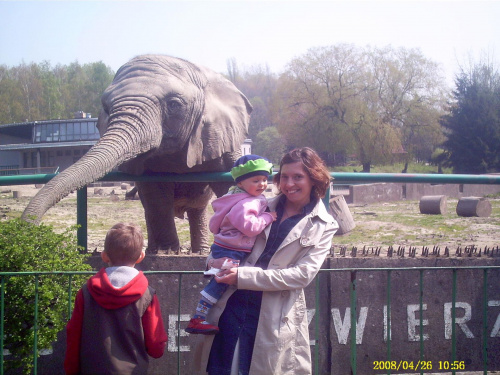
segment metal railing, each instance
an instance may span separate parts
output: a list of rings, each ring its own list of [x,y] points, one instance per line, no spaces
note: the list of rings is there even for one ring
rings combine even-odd
[[[332,172],[331,175],[335,183],[343,184],[365,182],[388,182],[448,184],[473,184],[500,185],[500,175],[479,175],[445,174],[377,173],[354,173]],[[167,173],[161,174],[136,176],[120,172],[111,172],[98,181],[123,181],[172,182],[196,182],[233,181],[231,174],[227,172],[192,173],[182,174]],[[87,200],[86,185],[77,191],[77,223],[79,227],[77,235],[79,245],[87,250]],[[13,185],[40,184],[45,184],[58,174],[39,174],[29,176],[21,175],[0,177],[0,186]],[[329,199],[329,191],[324,201],[328,208]]]
[[[451,298],[452,304],[451,312],[452,322],[451,342],[452,348],[449,363],[462,363],[457,352],[457,336],[455,331],[456,321],[457,283],[457,274],[463,270],[478,270],[483,272],[482,288],[478,292],[477,299],[481,300],[482,338],[481,350],[482,364],[482,373],[486,374],[491,370],[500,370],[489,367],[488,359],[488,352],[493,353],[493,348],[488,347],[487,338],[488,306],[488,282],[490,274],[500,272],[500,266],[472,266],[470,267],[410,267],[321,269],[314,282],[315,311],[321,311],[320,282],[320,277],[330,277],[335,274],[348,274],[345,278],[349,280],[350,320],[355,323],[357,317],[358,291],[360,280],[357,273],[370,272],[382,272],[387,274],[385,289],[387,309],[386,323],[389,333],[391,323],[390,319],[393,296],[391,292],[393,287],[391,278],[393,271],[404,272],[416,270],[419,274],[419,283],[418,288],[420,299],[420,314],[419,318],[420,332],[423,332],[423,301],[426,290],[424,286],[424,272],[452,272]],[[0,374],[4,375],[4,334],[8,334],[4,329],[5,306],[8,301],[5,290],[8,279],[14,277],[35,277],[35,284],[42,277],[52,275],[67,275],[69,292],[68,305],[68,317],[72,311],[71,296],[75,294],[71,287],[71,278],[75,275],[93,275],[90,270],[80,272],[0,272]],[[178,290],[177,329],[177,374],[184,374],[180,350],[181,312],[182,301],[181,292],[183,287],[182,276],[192,274],[202,274],[201,271],[144,271],[144,275],[154,275],[158,276],[173,275],[177,276],[179,281]],[[310,330],[314,337],[314,348],[312,349],[314,374],[320,374],[320,351],[319,340],[321,319],[325,320],[317,313],[314,318],[314,328]],[[350,343],[350,373],[354,375],[363,373],[358,371],[358,361],[357,356],[358,346],[356,342],[356,324],[351,324]],[[38,289],[35,288],[34,302],[33,306],[34,328],[33,358],[34,374],[37,374],[38,348],[37,322],[38,318]],[[402,360],[392,358],[392,337],[390,333],[386,343],[386,354],[385,363],[394,363],[393,368],[386,369],[386,374],[396,374],[396,365],[401,366]],[[420,334],[419,356],[418,363],[428,363],[427,367],[415,368],[415,373],[425,374],[431,372],[429,366],[430,360],[424,356],[424,335]],[[465,363],[463,366],[449,370],[453,374],[467,370]],[[434,361],[434,370],[448,370],[443,365]]]
[[[399,174],[379,173],[375,174],[359,173],[335,173],[331,173],[335,183],[343,184],[361,182],[444,183],[500,185],[500,175],[454,175],[432,174]],[[389,311],[391,304],[391,273],[395,270],[399,271],[416,270],[420,271],[420,305],[422,306],[423,287],[424,283],[423,272],[431,270],[449,270],[453,273],[452,312],[452,359],[456,358],[456,339],[454,330],[455,322],[456,274],[459,269],[473,267],[459,267],[403,268],[336,269],[321,270],[316,279],[316,292],[319,296],[319,277],[326,272],[349,272],[351,283],[350,293],[351,307],[351,321],[355,321],[357,297],[356,276],[357,272],[373,271],[387,272],[387,305]],[[100,181],[167,181],[192,182],[232,181],[231,174],[225,173],[167,174],[148,176],[135,176],[117,172],[104,176]],[[0,272],[1,291],[0,296],[0,375],[3,375],[4,351],[4,339],[5,285],[7,279],[11,277],[22,277],[26,275],[35,275],[36,279],[47,274],[68,274],[69,279],[73,274],[92,274],[92,272],[67,272],[45,273],[20,272],[16,273]],[[77,224],[81,225],[78,231],[78,244],[87,249],[87,201],[86,186],[77,191]],[[14,176],[0,177],[0,186],[14,185],[45,184],[57,174],[44,174],[46,175]],[[480,267],[483,271],[483,329],[486,330],[487,308],[487,280],[489,272],[497,272],[500,267],[494,266]],[[356,324],[351,335],[351,350],[350,361],[352,374],[357,374]],[[182,281],[182,274],[194,274],[202,272],[176,271],[146,271],[145,274],[177,274]],[[483,374],[488,372],[488,351],[487,342],[483,340],[482,350],[483,362]],[[33,361],[36,375],[38,353],[36,329],[35,325]],[[319,348],[317,344],[314,350],[314,364],[315,373],[319,374]],[[387,340],[387,360],[391,362],[391,340]],[[420,356],[423,357],[424,343],[422,338],[420,345]],[[318,324],[319,320],[315,319],[315,338],[319,331]],[[178,316],[180,317],[181,296],[180,291],[181,285],[179,285],[179,309]],[[178,372],[180,375],[180,351],[178,351]],[[320,300],[316,298],[316,307],[319,312]],[[35,302],[34,313],[36,318],[38,306]],[[420,318],[420,324],[422,329],[423,318],[421,313]],[[68,300],[68,312],[72,308]],[[386,373],[391,374],[392,369],[388,369]],[[390,320],[385,323],[390,327]],[[454,375],[457,370],[451,370]],[[422,368],[420,374],[425,373]],[[178,323],[178,336],[180,329]],[[324,199],[328,202],[328,196]]]

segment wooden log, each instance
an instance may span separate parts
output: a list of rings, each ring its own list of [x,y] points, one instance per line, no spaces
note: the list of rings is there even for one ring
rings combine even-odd
[[[347,204],[343,195],[338,195],[331,198],[329,202],[330,214],[335,218],[339,225],[339,228],[335,235],[343,235],[353,230],[356,226]]]
[[[457,216],[468,217],[474,216],[479,217],[488,217],[491,215],[492,209],[491,203],[484,197],[463,197],[459,199],[456,210]]]
[[[436,196],[422,196],[420,200],[419,207],[421,214],[446,214],[447,210],[447,196],[443,195],[438,195]]]

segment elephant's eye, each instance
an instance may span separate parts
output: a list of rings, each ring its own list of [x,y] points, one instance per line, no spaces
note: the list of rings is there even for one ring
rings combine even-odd
[[[183,104],[182,101],[177,98],[172,98],[167,101],[167,108],[169,113],[172,113],[177,111],[181,108]]]

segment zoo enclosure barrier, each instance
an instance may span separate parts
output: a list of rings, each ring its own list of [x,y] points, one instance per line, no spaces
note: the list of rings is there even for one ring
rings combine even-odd
[[[466,370],[475,370],[474,374],[487,374],[492,370],[500,370],[500,366],[494,345],[491,340],[500,340],[500,314],[495,318],[491,313],[491,307],[500,307],[500,297],[498,289],[492,291],[491,282],[496,283],[500,280],[500,266],[473,267],[432,267],[362,268],[322,269],[308,289],[308,295],[315,312],[310,320],[311,349],[313,361],[313,373],[317,375],[325,373],[338,374],[398,374],[410,369],[414,373],[427,374],[445,370],[452,374],[473,373]],[[429,286],[427,282],[436,273],[451,275],[451,284],[444,289],[449,291],[449,316],[452,320],[447,332],[452,345],[448,345],[449,353],[438,356],[431,354],[426,346],[425,334],[418,334],[418,356],[411,357],[398,350],[397,336],[391,334],[391,311],[398,308],[393,291],[397,286],[393,281],[395,272],[404,274],[405,279],[408,273],[418,273],[418,308],[413,310],[420,312],[412,325],[422,333],[427,322],[423,313],[426,309],[425,298],[432,298],[434,285]],[[366,273],[370,274],[379,273],[385,281],[381,291],[385,301],[384,314],[385,347],[372,345],[367,349],[362,349],[357,330],[365,328],[360,323],[363,308],[359,306],[360,294],[370,281],[370,277],[365,277]],[[4,331],[5,306],[8,302],[8,296],[5,292],[10,279],[20,277],[35,281],[35,293],[32,298],[34,339],[33,346],[34,375],[38,373],[38,321],[43,318],[38,316],[38,284],[43,282],[44,277],[55,275],[68,276],[68,318],[73,307],[71,301],[76,291],[71,290],[71,278],[75,275],[91,275],[95,272],[0,272],[0,374],[4,375],[4,335],[9,333]],[[201,275],[202,271],[143,271],[148,277],[160,279],[172,276],[178,279],[178,291],[170,291],[177,294],[177,307],[171,299],[169,311],[162,311],[177,317],[175,327],[169,330],[169,343],[161,365],[163,369],[170,368],[167,374],[184,374],[193,371],[189,367],[192,361],[185,361],[192,353],[181,352],[181,311],[185,306],[182,300],[183,280],[188,275]],[[463,347],[463,334],[460,338],[456,327],[463,329],[463,316],[457,317],[456,309],[463,309],[463,304],[458,297],[461,291],[459,277],[467,276],[468,270],[482,275],[477,282],[478,288],[474,298],[478,300],[480,307],[480,345],[473,359],[463,360],[459,347]],[[332,305],[325,307],[325,284],[330,283],[348,285],[349,308],[345,309],[344,324],[327,324],[329,333],[325,333],[325,321],[333,321],[323,313],[330,311]],[[346,326],[346,322],[357,322],[350,325],[349,340],[345,345],[333,345],[324,337],[329,335],[340,336],[339,331]],[[349,351],[349,361],[344,361],[344,367],[334,368],[334,358],[347,358],[342,356],[343,351]],[[368,366],[360,354],[366,355],[366,351],[377,351],[379,354],[372,355]],[[329,291],[332,300],[338,297],[334,288]],[[434,353],[435,344],[427,344]],[[161,287],[157,291],[163,300]],[[155,288],[161,283],[152,283]],[[176,363],[176,369],[173,368],[172,363]],[[192,300],[187,303],[192,306]]]
[[[448,184],[471,184],[500,185],[500,175],[475,175],[453,174],[420,174],[398,173],[356,173],[330,172],[334,184],[363,183],[386,182]],[[117,182],[121,181],[174,182],[196,182],[233,181],[232,175],[228,172],[188,173],[184,174],[165,173],[161,174],[136,176],[120,172],[111,172],[97,181],[112,181]],[[77,222],[78,227],[77,234],[78,244],[87,250],[87,190],[84,186],[77,190]],[[45,184],[58,174],[21,175],[15,176],[0,176],[0,186],[36,184]],[[327,208],[329,204],[330,191],[328,191],[324,201]]]
[[[335,173],[331,173],[335,183],[340,184],[370,182],[393,182],[445,184],[471,184],[500,185],[500,175],[445,175],[423,174],[397,174],[381,173],[377,174],[357,173]],[[233,181],[230,173],[202,173],[178,175],[174,174],[166,174],[151,176],[135,176],[113,171],[99,181],[169,181],[190,182]],[[319,294],[319,280],[325,272],[333,274],[350,273],[350,321],[355,321],[357,312],[356,301],[357,272],[375,271],[373,268],[333,269],[322,270],[316,279],[316,294]],[[86,186],[77,191],[77,206],[78,244],[87,249],[87,201]],[[0,341],[0,375],[3,375],[4,352],[3,343],[4,334],[3,327],[5,307],[5,284],[9,277],[22,277],[24,273],[16,273],[0,272],[1,282]],[[14,185],[43,184],[47,182],[57,174],[0,177],[0,186]],[[357,374],[358,363],[357,359],[356,330],[357,324],[352,324],[350,351],[350,373]],[[482,269],[484,273],[483,302],[483,323],[488,320],[488,308],[486,280],[490,270],[497,278],[498,272],[498,266],[486,266]],[[405,268],[383,268],[379,270],[388,273],[386,314],[389,318],[391,291],[391,272],[395,271],[400,272]],[[455,302],[452,302],[451,314],[453,323],[451,332],[452,340],[452,359],[456,358],[455,315]],[[488,369],[488,350],[487,341],[483,333],[483,342],[481,348],[484,375]],[[322,345],[315,345],[313,350],[315,374],[319,374],[320,360],[319,351]],[[168,271],[145,271],[146,274],[158,274],[175,273],[182,279],[182,275],[196,272]],[[443,370],[451,370],[454,375],[461,368],[451,369],[449,361],[438,361]],[[454,267],[448,269],[452,271],[454,276],[453,291],[456,287],[456,272],[460,269],[471,269],[471,267]],[[392,365],[391,356],[391,340],[387,340],[387,363]],[[36,342],[37,338],[35,333],[35,349],[33,355],[36,375],[38,352]],[[317,339],[319,319],[315,319],[315,336],[314,343],[318,343]],[[446,269],[446,267],[436,268],[418,268],[420,273],[431,270]],[[422,309],[424,305],[420,304],[420,330],[424,324]],[[421,335],[420,357],[423,355],[425,336]],[[178,349],[178,360],[177,373],[180,373],[180,352]],[[37,314],[36,295],[34,295],[34,314]],[[36,280],[45,273],[34,273]],[[319,309],[319,298],[315,298],[315,306]],[[428,371],[419,366],[420,374]],[[386,329],[390,327],[390,319],[386,321]],[[71,309],[71,304],[68,300],[68,313]],[[389,374],[394,370],[389,368],[385,372]],[[178,321],[178,337],[180,336],[179,319]],[[325,203],[329,202],[329,195],[326,196]],[[423,284],[423,277],[421,276],[420,289]],[[414,266],[406,270],[417,270]],[[181,305],[179,292],[179,310]],[[452,292],[452,299],[456,298]],[[408,366],[408,361],[403,361]],[[398,364],[403,365],[400,360]]]

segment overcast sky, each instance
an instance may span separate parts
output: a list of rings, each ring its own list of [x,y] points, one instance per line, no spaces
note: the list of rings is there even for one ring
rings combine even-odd
[[[358,1],[354,0],[306,1],[235,1],[110,1],[4,1],[0,0],[0,63],[10,67],[23,63],[49,61],[53,66],[77,61],[81,64],[102,61],[116,71],[121,65],[136,55],[147,53],[157,53],[177,56],[225,73],[227,59],[235,58],[240,68],[267,64],[273,73],[280,73],[292,58],[302,55],[311,47],[350,43],[363,47],[367,45],[419,48],[426,57],[442,65],[443,71],[449,82],[457,71],[459,62],[463,63],[469,54],[478,59],[482,52],[488,52],[497,62],[500,58],[500,1],[433,1],[429,0],[409,1]]]

